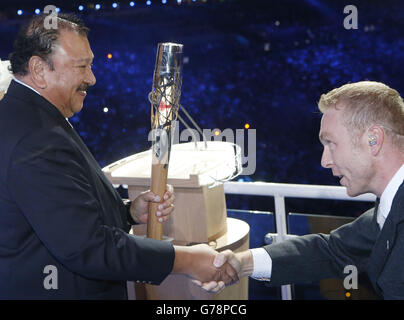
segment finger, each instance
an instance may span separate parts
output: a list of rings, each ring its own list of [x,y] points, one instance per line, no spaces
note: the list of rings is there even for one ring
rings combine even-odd
[[[224,282],[222,281],[217,282],[213,281],[212,281],[208,283],[202,283],[201,281],[197,280],[191,280],[192,283],[206,291],[212,293],[218,293],[220,292],[226,287]]]
[[[239,262],[235,256],[234,252],[232,252],[232,251],[228,249],[224,251],[219,253],[216,257],[214,261],[214,266],[217,267],[221,267],[226,262],[227,262],[232,265],[233,268],[236,273],[238,272]]]
[[[218,293],[222,291],[226,286],[224,282],[223,281],[219,281],[216,286],[216,287],[211,289],[210,292],[213,293]]]
[[[220,279],[218,279],[222,281],[227,285],[228,285],[232,284],[234,280],[233,279],[233,278],[229,276],[225,270],[224,268],[220,275]]]
[[[163,210],[160,210],[160,206],[158,207],[158,211],[156,213],[157,218],[158,216],[158,221],[163,222],[167,221],[170,217],[170,216],[174,209],[174,205],[170,206],[170,207]]]
[[[217,254],[214,260],[213,265],[217,268],[218,268],[222,267],[227,260],[227,255],[226,257],[225,252],[220,252],[222,253]]]
[[[170,205],[174,203],[175,197],[175,195],[173,194],[169,194],[169,196],[166,192],[164,195],[164,202],[162,203],[165,207],[169,207]]]
[[[155,195],[154,193],[150,191],[147,191],[142,193],[141,192],[140,196],[144,201],[151,202],[160,202],[161,200],[159,195]]]
[[[202,287],[202,282],[198,280],[192,279],[191,282],[196,285],[200,287]]]
[[[216,292],[220,292],[221,291],[226,287],[224,282],[223,281],[219,281],[218,284],[218,291]]]
[[[234,268],[230,263],[227,263],[226,266],[225,270],[227,275],[232,279],[232,283],[238,282],[239,280],[238,274],[236,270]]]
[[[172,195],[174,194],[174,187],[172,185],[168,184],[166,186],[166,190],[165,195],[167,195],[167,199]]]
[[[173,205],[174,200],[174,196],[172,195],[169,199],[158,205],[157,209],[158,213],[155,213],[159,216],[166,216],[171,214],[174,209],[174,203]]]
[[[202,286],[201,288],[206,291],[206,292],[215,294],[219,293],[226,287],[224,283],[222,282],[221,281],[219,285],[219,282],[215,287],[211,288],[208,289],[210,290],[208,290]]]
[[[202,289],[209,292],[216,292],[218,291],[220,287],[219,283],[215,281],[210,281],[212,282],[203,283],[202,285]]]
[[[165,222],[171,217],[169,216],[165,216],[161,217],[159,216],[157,220],[160,222]],[[157,216],[157,213],[156,214]]]
[[[174,189],[172,185],[167,184],[166,187],[166,191],[163,197],[164,200],[166,200],[170,198],[174,197]]]
[[[174,209],[174,204],[170,204],[170,205],[166,207],[163,205],[159,205],[158,208],[158,212],[160,212],[160,216],[166,216],[171,214]]]
[[[174,204],[170,201],[166,201],[166,202],[159,204],[157,208],[159,211],[164,212],[162,211],[171,212],[174,208]]]
[[[216,280],[220,280],[224,281],[226,285],[230,285],[235,283],[239,281],[238,273],[237,272],[233,266],[228,262],[226,262],[220,269],[219,275],[219,279],[214,279]]]

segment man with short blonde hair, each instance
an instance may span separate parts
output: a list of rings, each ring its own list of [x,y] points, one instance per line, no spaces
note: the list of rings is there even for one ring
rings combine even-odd
[[[366,81],[344,85],[320,97],[319,108],[323,113],[319,137],[324,149],[321,161],[321,166],[332,170],[332,174],[340,179],[340,184],[346,187],[348,195],[353,196],[370,192],[377,196],[376,206],[364,213],[352,222],[332,231],[328,234],[309,234],[270,245],[241,252],[235,254],[228,250],[220,254],[215,260],[216,267],[228,260],[238,271],[239,277],[248,276],[268,281],[270,286],[317,281],[326,278],[344,278],[344,267],[355,266],[359,272],[366,272],[377,294],[386,299],[404,299],[404,155],[403,141],[404,119],[403,101],[398,92],[381,83]],[[215,282],[198,284],[207,290],[215,287]]]
[[[404,103],[399,93],[395,90],[380,82],[368,81],[362,81],[360,82],[346,84],[327,93],[322,95],[318,104],[319,109],[323,114],[329,107],[340,108],[341,104],[345,107],[344,118],[344,123],[350,131],[357,134],[360,132],[367,129],[372,125],[380,125],[390,137],[395,145],[403,150],[404,144]]]

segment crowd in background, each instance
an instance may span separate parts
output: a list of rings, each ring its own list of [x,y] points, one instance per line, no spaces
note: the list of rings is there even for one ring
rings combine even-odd
[[[138,7],[131,10],[84,12],[82,17],[91,29],[89,37],[95,56],[93,68],[98,83],[89,90],[82,112],[74,116],[71,121],[102,166],[151,147],[147,137],[150,127],[150,104],[147,97],[151,89],[157,43],[170,41],[184,44],[183,81],[181,103],[203,129],[242,129],[247,122],[256,132],[256,170],[253,175],[238,177],[248,181],[338,185],[337,179],[320,166],[322,147],[317,137],[321,116],[316,107],[321,94],[346,83],[369,79],[383,82],[396,89],[403,95],[404,85],[402,81],[404,40],[402,36],[403,26],[399,11],[389,6],[365,4],[358,8],[360,27],[356,30],[346,30],[343,25],[344,15],[342,5],[316,6],[296,1],[247,4],[250,2],[224,1],[195,5]],[[8,17],[2,20],[0,26],[1,47],[0,58],[5,60],[12,49],[12,41],[19,26],[25,19]],[[229,197],[228,207],[263,210],[268,209],[268,202],[259,198]],[[343,214],[337,205],[333,213]],[[323,211],[323,207],[308,210]],[[357,212],[363,212],[358,206]]]

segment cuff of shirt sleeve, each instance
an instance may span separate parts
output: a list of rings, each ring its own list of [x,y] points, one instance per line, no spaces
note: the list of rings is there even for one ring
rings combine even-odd
[[[253,268],[253,272],[251,275],[251,277],[257,280],[264,281],[270,281],[272,269],[272,260],[268,253],[265,249],[261,248],[256,248],[254,249],[250,249],[251,253],[252,253],[254,266]]]
[[[138,224],[132,217],[130,213],[131,200],[127,199],[123,199],[123,202],[126,208],[127,218],[128,223],[131,225],[136,225]]]

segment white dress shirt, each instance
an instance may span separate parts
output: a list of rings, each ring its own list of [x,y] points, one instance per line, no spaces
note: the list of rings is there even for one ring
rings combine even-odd
[[[34,89],[30,86],[23,82],[19,80],[14,77],[13,80],[26,87],[32,90],[38,94],[40,95],[40,93],[36,90]]]
[[[398,189],[403,182],[404,178],[404,164],[395,174],[386,187],[381,196],[377,214],[377,222],[382,230],[385,221],[391,209],[392,203],[395,195]],[[253,258],[253,272],[251,277],[260,280],[265,280],[269,281],[271,277],[272,267],[272,260],[270,256],[265,249],[261,248],[256,248],[251,250]]]
[[[391,209],[392,203],[395,195],[400,186],[403,182],[404,178],[404,165],[403,164],[390,181],[383,192],[381,196],[377,214],[377,221],[381,229],[382,229],[385,221]]]

